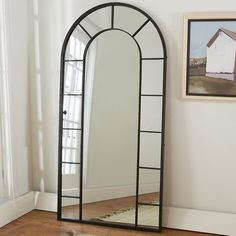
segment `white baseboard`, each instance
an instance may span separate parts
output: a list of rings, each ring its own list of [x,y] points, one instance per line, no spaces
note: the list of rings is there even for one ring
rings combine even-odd
[[[42,210],[46,211],[57,212],[57,194],[52,193],[40,192],[34,192],[34,208],[38,210]]]
[[[163,227],[185,230],[201,232],[217,234],[218,235],[225,235],[236,236],[236,214],[216,212],[200,210],[189,209],[181,208],[168,207],[164,207],[163,216]]]
[[[18,199],[9,200],[5,202],[0,205],[0,227],[1,227],[20,217],[25,214],[33,210],[34,210],[34,195],[33,191],[22,196],[17,198]]]
[[[233,236],[236,235],[236,214],[215,212],[199,210],[181,208],[169,207],[164,207],[163,212],[163,226],[169,228],[202,232],[209,233],[213,233],[219,235],[229,235]],[[56,212],[57,210],[57,195],[52,193],[30,192],[16,199],[7,202],[0,205],[0,227],[7,224],[21,216],[35,209]]]

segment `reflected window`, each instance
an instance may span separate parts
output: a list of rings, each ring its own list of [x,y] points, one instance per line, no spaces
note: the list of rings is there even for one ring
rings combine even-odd
[[[78,134],[77,136],[76,132],[72,132],[69,130],[65,130],[63,133],[63,158],[65,162],[76,162],[76,157],[78,154],[77,141],[78,143]],[[76,174],[76,166],[74,165],[63,165],[62,168],[62,174],[65,175],[72,175]]]

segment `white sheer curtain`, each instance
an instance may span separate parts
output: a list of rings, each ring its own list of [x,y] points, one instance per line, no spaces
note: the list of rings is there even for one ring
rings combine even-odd
[[[12,189],[12,179],[11,172],[12,174],[11,150],[10,124],[9,100],[8,79],[8,66],[7,33],[6,8],[7,0],[0,0],[0,200],[9,198],[13,196]]]

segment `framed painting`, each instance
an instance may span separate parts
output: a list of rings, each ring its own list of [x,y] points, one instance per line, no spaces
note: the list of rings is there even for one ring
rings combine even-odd
[[[191,13],[184,16],[184,47],[183,55],[184,59],[183,64],[183,97],[186,98],[202,99],[223,100],[236,100],[236,13]]]

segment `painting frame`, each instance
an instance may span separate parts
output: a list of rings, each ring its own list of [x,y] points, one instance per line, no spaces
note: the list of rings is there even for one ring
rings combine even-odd
[[[212,30],[218,26],[216,25],[232,24],[234,29],[233,23],[235,23],[235,38],[236,36],[236,12],[205,12],[203,13],[188,13],[184,14],[183,46],[183,68],[182,97],[185,99],[219,100],[234,101],[236,100],[236,58],[235,61],[235,70],[234,75],[224,72],[216,74],[207,72],[214,66],[210,66],[210,56],[207,57],[208,54],[207,49],[209,43],[212,38],[216,37],[217,33],[220,35],[220,30],[225,28],[223,27],[219,27],[217,32]],[[206,35],[201,34],[197,43],[193,41],[197,41],[193,36],[199,29],[199,33],[207,31]],[[207,34],[210,34],[211,30],[213,32],[211,38]],[[228,76],[228,78],[219,78],[219,74],[221,77]],[[210,29],[208,33],[207,29]],[[233,80],[231,79],[235,76]]]

